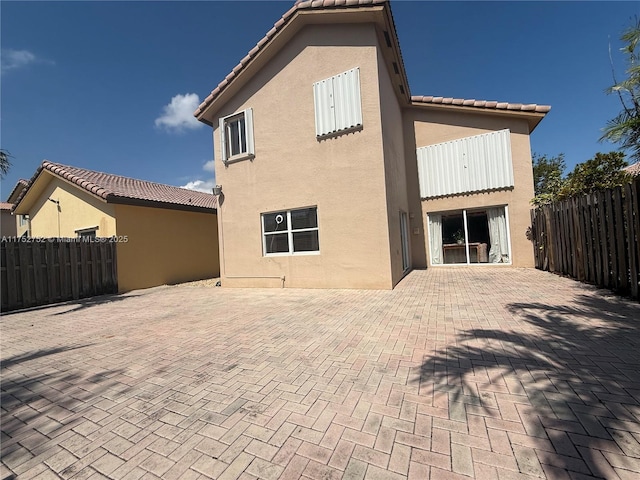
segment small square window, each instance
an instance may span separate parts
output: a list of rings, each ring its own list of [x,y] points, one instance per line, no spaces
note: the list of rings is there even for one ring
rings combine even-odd
[[[263,238],[263,251],[265,256],[287,254],[292,255],[319,252],[319,242],[317,212],[317,207],[306,208],[262,214]]]
[[[244,111],[227,116],[220,119],[220,131],[222,162],[226,162],[251,158],[254,156],[253,134],[253,126],[252,109],[246,109]]]

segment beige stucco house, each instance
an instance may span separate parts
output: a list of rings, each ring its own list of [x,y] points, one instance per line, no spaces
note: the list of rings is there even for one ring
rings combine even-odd
[[[22,191],[26,188],[28,182],[21,178],[16,184],[8,197],[6,202],[2,202],[1,205],[2,216],[0,225],[1,235],[3,237],[13,237],[27,235],[29,234],[29,218],[25,215],[13,215],[12,211],[13,207]]]
[[[156,183],[44,161],[17,200],[13,214],[29,215],[32,237],[112,237],[116,242],[118,288],[120,292],[166,284],[217,277],[219,273],[216,209],[216,199],[213,195]]]
[[[534,196],[529,136],[550,107],[411,95],[389,4],[383,0],[325,0],[297,2],[200,105],[194,116],[213,128],[216,178],[221,187],[218,212],[222,285],[227,286],[321,287],[391,289],[413,268],[471,265],[533,266],[532,244],[524,236],[529,223],[529,200]]]
[[[13,204],[8,202],[0,202],[0,237],[15,237],[17,234],[16,223],[16,219],[12,214],[12,210]]]

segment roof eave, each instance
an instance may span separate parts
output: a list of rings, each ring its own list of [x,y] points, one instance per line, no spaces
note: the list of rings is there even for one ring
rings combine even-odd
[[[105,203],[105,198],[91,190],[84,188],[77,183],[68,179],[45,167],[44,162],[37,169],[35,174],[21,193],[14,206],[13,211],[16,214],[29,214],[29,210],[33,205],[41,193],[44,188],[48,183],[48,181],[39,188],[43,180],[41,180],[43,172],[51,178],[56,178],[64,182]],[[36,195],[32,195],[33,189],[37,189]]]
[[[533,131],[550,110],[544,111],[539,112],[510,109],[502,109],[479,107],[448,104],[442,104],[428,103],[412,101],[411,106],[423,109],[455,111],[473,114],[497,116],[505,116],[515,118],[519,117],[527,120],[529,127],[529,134]]]
[[[293,8],[284,15],[267,34],[240,62],[200,105],[193,115],[200,121],[213,127],[212,119],[219,108],[244,86],[255,73],[267,63],[289,40],[306,25],[329,23],[369,23],[380,24],[374,19],[374,14],[384,14],[385,30],[390,30],[389,34],[398,64],[407,102],[411,101],[408,83],[396,33],[388,2],[351,6],[333,6],[322,8],[297,9]],[[371,15],[362,15],[367,13]]]
[[[106,203],[111,204],[148,207],[172,210],[187,211],[212,214],[217,214],[217,209],[213,207],[206,207],[193,205],[179,204],[141,199],[137,199],[128,197],[123,197],[112,194],[108,194],[106,199]]]

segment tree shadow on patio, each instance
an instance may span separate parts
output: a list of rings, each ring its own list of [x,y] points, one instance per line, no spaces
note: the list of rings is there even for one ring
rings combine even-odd
[[[458,334],[455,343],[437,351],[422,364],[419,378],[421,394],[432,394],[444,404],[448,403],[449,420],[466,422],[470,433],[482,435],[483,429],[473,429],[472,422],[507,432],[520,472],[532,475],[554,477],[589,475],[605,478],[632,478],[640,469],[640,306],[612,296],[596,298],[584,295],[561,307],[543,303],[510,303],[506,308],[513,317],[513,328],[488,329],[476,328]]]
[[[68,306],[72,308],[51,314],[54,316],[62,315],[86,309],[94,306],[118,302],[126,300],[141,295],[133,294],[108,294],[104,295],[98,296],[83,299],[75,300],[64,304],[64,306]]]
[[[18,478],[31,468],[52,469],[57,475],[61,472],[43,464],[47,457],[61,451],[57,444],[74,435],[73,428],[81,428],[99,431],[101,419],[110,415],[106,410],[128,396],[129,387],[115,380],[125,370],[85,371],[76,366],[76,361],[81,362],[80,357],[55,358],[55,354],[83,348],[88,344],[29,352],[2,360],[1,409],[1,445],[2,473],[4,479]]]
[[[4,369],[20,363],[40,358],[46,356],[55,354],[86,347],[93,344],[82,344],[84,345],[66,346],[58,347],[47,349],[42,349],[10,357],[9,358],[0,360],[0,369]]]

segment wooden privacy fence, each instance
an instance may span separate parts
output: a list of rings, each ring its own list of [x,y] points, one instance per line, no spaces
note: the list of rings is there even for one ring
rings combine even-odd
[[[640,175],[627,185],[568,199],[532,210],[532,238],[534,245],[536,268],[570,276],[575,279],[611,289],[635,299],[639,299],[640,251]]]
[[[1,274],[1,308],[3,312],[18,309],[117,292],[116,251],[116,242],[111,243],[108,238],[90,239],[68,238],[8,239],[3,238],[0,246]]]

